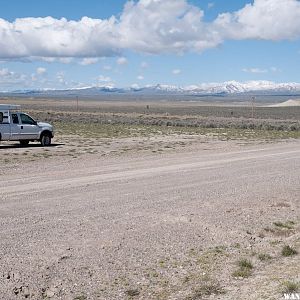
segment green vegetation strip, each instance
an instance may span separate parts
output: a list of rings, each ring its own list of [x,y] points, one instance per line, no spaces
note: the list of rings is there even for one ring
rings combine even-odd
[[[221,140],[270,140],[294,138],[295,139],[300,138],[300,131],[265,130],[255,129],[245,129],[223,128],[209,128],[182,126],[169,126],[147,125],[112,124],[90,123],[68,122],[54,122],[56,133],[60,135],[75,135],[88,138],[110,138],[143,137],[148,137],[158,135],[180,135],[180,134],[209,136],[217,138]]]

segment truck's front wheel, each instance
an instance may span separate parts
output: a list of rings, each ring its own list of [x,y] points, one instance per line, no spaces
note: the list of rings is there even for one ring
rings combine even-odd
[[[40,141],[42,146],[50,146],[51,144],[51,136],[48,134],[43,134],[41,137]]]

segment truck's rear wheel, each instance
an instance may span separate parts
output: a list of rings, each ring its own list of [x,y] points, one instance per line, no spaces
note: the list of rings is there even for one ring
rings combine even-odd
[[[20,140],[20,145],[23,146],[27,146],[29,143],[29,141],[27,140]]]
[[[51,136],[48,134],[43,134],[41,137],[40,141],[42,146],[50,146],[51,144]]]

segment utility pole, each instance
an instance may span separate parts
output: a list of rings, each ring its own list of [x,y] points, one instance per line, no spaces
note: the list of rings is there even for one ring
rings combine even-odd
[[[254,119],[254,114],[255,100],[255,96],[252,96],[251,100],[252,114],[252,119]]]

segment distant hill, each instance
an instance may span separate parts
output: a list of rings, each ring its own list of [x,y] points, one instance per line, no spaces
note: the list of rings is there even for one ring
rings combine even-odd
[[[272,105],[268,106],[271,107],[291,107],[300,106],[300,100],[295,100],[289,99],[291,100],[287,100],[287,101]]]
[[[223,96],[225,97],[231,95],[287,95],[300,95],[300,83],[276,83],[268,81],[250,81],[242,83],[235,81],[230,81],[222,83],[207,83],[182,87],[171,85],[158,84],[153,86],[124,88],[117,88],[109,86],[95,87],[95,86],[79,88],[61,89],[62,90],[54,89],[24,90],[19,90],[8,92],[2,92],[0,95],[11,96],[9,95],[22,96],[39,97],[43,96],[48,97],[72,97],[76,96],[95,97],[100,95],[111,94],[145,95],[179,95],[202,96]]]

